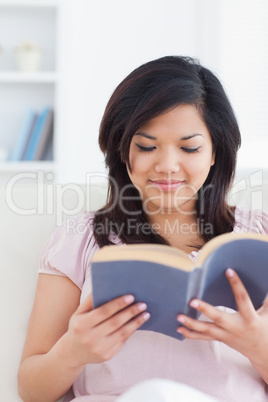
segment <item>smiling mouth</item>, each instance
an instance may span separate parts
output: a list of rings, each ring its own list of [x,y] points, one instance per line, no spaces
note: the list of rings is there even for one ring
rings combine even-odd
[[[175,190],[183,184],[185,183],[185,181],[173,180],[149,180],[150,183],[155,187],[162,190],[163,191],[173,191]]]

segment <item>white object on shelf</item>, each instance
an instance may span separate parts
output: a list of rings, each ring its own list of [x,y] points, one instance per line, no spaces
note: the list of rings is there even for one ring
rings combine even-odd
[[[15,50],[16,57],[18,69],[21,71],[28,72],[35,72],[39,70],[40,70],[43,56],[43,51],[42,47],[35,42],[31,41],[27,41],[29,42],[24,42],[20,43],[18,47]]]

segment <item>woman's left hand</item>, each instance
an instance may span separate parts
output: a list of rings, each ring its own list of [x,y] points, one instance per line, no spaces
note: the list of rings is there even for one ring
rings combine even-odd
[[[181,326],[176,330],[188,339],[211,340],[216,340],[222,342],[246,356],[268,384],[268,297],[262,306],[256,311],[246,290],[238,275],[230,268],[226,270],[226,274],[233,292],[237,306],[237,313],[229,313],[221,311],[215,307],[201,300],[194,299],[190,302],[190,306],[194,308],[211,320],[211,323],[193,319],[185,315],[179,314],[177,320],[185,326]]]

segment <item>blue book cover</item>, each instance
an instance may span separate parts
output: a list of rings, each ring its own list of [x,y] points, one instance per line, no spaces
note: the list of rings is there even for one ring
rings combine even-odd
[[[93,304],[95,308],[119,296],[127,294],[134,294],[136,302],[145,302],[148,306],[147,310],[151,315],[150,319],[141,326],[139,330],[155,331],[183,341],[184,337],[176,331],[179,325],[176,318],[180,312],[197,319],[200,314],[188,305],[191,298],[199,298],[215,306],[224,306],[236,310],[236,303],[229,283],[225,275],[226,269],[230,267],[237,272],[245,287],[256,309],[260,308],[268,294],[268,271],[267,267],[268,255],[268,235],[256,234],[244,234],[230,233],[221,235],[209,241],[201,250],[196,263],[192,262],[188,255],[179,250],[169,246],[156,244],[144,245],[107,246],[100,249],[94,256],[92,260],[92,290]]]
[[[9,156],[9,161],[18,161],[23,160],[23,157],[28,143],[33,131],[37,118],[37,113],[33,110],[29,110],[25,116],[23,123],[15,144]]]
[[[45,160],[47,149],[50,146],[51,142],[53,146],[53,116],[54,114],[52,108],[47,115],[45,123],[42,131],[36,151],[34,156],[34,160]]]
[[[49,140],[43,155],[42,158],[43,161],[53,161],[54,156],[53,153],[53,137],[51,136]]]
[[[31,161],[35,159],[35,155],[38,148],[38,145],[42,135],[43,130],[45,126],[47,118],[50,112],[50,108],[45,108],[40,114],[37,119],[36,123],[34,127],[30,141],[27,149],[26,152],[24,160]]]

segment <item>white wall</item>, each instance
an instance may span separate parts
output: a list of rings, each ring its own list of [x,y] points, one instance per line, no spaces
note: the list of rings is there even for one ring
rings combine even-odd
[[[268,144],[267,116],[268,106],[268,12],[268,0],[221,0],[219,12],[221,16],[220,23],[220,35],[218,44],[220,49],[219,73],[229,94],[238,119],[242,135],[243,145],[239,154],[239,167],[244,168],[251,166],[257,168],[268,168],[268,160],[267,156]]]
[[[266,140],[265,127],[264,123],[268,104],[262,88],[267,88],[266,72],[268,65],[267,49],[268,27],[268,1],[264,0],[186,0],[136,0],[132,2],[124,0],[100,0],[96,1],[80,0],[64,0],[61,57],[63,98],[63,113],[61,121],[61,136],[57,145],[61,147],[64,143],[64,152],[59,152],[59,182],[85,182],[85,172],[104,172],[103,156],[98,149],[97,141],[99,124],[106,104],[116,85],[132,70],[140,64],[155,58],[170,54],[190,55],[198,58],[222,78],[236,111],[245,138],[249,141],[258,133],[257,140]],[[246,159],[241,160],[241,168],[251,163],[252,168],[268,167],[264,150],[262,154],[250,145],[250,149],[246,148]],[[260,79],[256,85],[255,69]]]

